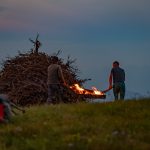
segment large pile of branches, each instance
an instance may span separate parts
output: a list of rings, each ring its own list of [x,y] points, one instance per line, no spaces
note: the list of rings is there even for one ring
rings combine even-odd
[[[40,104],[46,102],[47,96],[47,70],[48,66],[52,63],[52,59],[50,59],[54,56],[50,56],[45,53],[41,52],[36,53],[32,52],[27,52],[25,53],[18,53],[18,55],[13,58],[7,58],[7,60],[3,61],[2,64],[2,69],[0,72],[0,93],[7,93],[13,102],[14,102],[20,105],[25,106],[36,104]],[[77,83],[81,85],[87,79],[83,80],[79,79],[77,74],[79,70],[75,67],[74,66],[74,60],[71,60],[69,56],[65,64],[62,59],[58,57],[59,59],[59,64],[61,65],[67,84],[70,85]],[[63,100],[65,103],[70,102],[75,102],[80,100],[77,94],[76,94],[68,88],[66,88],[64,94],[66,98]],[[55,55],[57,56],[60,54],[58,53]]]

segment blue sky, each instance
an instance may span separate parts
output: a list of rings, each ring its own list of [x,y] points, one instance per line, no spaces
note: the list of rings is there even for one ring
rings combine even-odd
[[[126,72],[126,80],[127,90],[143,93],[150,91],[150,48],[150,8],[149,10],[150,0],[23,0],[1,0],[0,5],[0,60],[4,59],[8,56],[13,56],[17,55],[17,51],[19,50],[23,52],[30,49],[32,46],[28,39],[30,38],[35,39],[37,32],[40,34],[40,39],[43,45],[40,50],[50,54],[51,54],[61,49],[63,51],[61,55],[65,60],[69,54],[73,58],[77,59],[76,63],[81,72],[79,76],[83,78],[93,78],[85,86],[88,88],[95,86],[99,89],[105,89],[108,85],[108,78],[113,61],[118,60]]]

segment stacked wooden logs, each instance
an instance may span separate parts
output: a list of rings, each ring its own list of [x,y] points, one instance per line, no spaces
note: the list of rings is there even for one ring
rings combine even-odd
[[[4,93],[8,94],[12,101],[20,105],[25,106],[37,104],[40,104],[46,102],[47,96],[47,70],[48,66],[52,63],[52,56],[47,55],[46,53],[41,53],[43,52],[37,53],[28,52],[26,53],[19,53],[17,57],[11,58],[7,58],[2,64],[2,69],[0,72],[0,93]],[[69,57],[66,63],[65,64],[61,58],[59,58],[59,63],[62,67],[64,75],[65,78],[68,85],[71,85],[75,83],[82,84],[85,80],[78,79],[78,69],[71,64],[75,63]],[[80,100],[77,94],[76,94],[68,88],[66,88],[65,91],[65,97],[64,101],[65,103],[70,102],[75,102]]]

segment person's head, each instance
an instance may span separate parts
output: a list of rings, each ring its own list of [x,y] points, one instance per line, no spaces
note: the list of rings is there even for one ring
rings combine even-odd
[[[119,67],[119,62],[118,61],[114,61],[113,64],[114,69],[115,67]]]
[[[58,63],[59,60],[57,56],[51,56],[51,62],[54,64]]]

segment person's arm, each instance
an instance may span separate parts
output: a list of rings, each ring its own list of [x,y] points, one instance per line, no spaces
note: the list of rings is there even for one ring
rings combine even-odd
[[[105,93],[109,91],[113,88],[112,83],[113,77],[112,70],[109,77],[109,87],[107,89],[102,91],[102,93]]]
[[[109,78],[109,89],[113,88],[112,87],[112,85],[113,75],[111,71]]]
[[[124,82],[125,80],[125,71],[123,69],[124,73]]]

